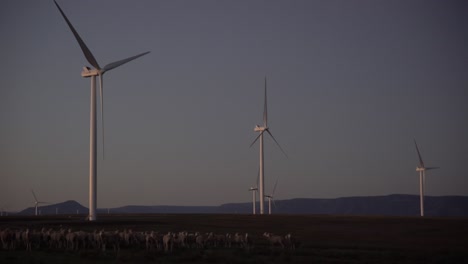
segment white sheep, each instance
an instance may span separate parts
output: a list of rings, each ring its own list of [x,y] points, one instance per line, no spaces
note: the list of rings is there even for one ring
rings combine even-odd
[[[275,246],[282,246],[280,247],[284,249],[284,241],[283,237],[269,233],[266,232],[262,235],[267,238],[268,242],[269,241],[272,248]]]
[[[173,236],[171,232],[168,232],[167,234],[163,236],[163,241],[164,251],[167,252],[172,252],[173,246]]]

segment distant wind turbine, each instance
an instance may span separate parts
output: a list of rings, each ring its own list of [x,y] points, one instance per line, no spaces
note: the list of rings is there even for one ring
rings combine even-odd
[[[108,71],[149,53],[149,51],[131,57],[107,64],[102,69],[93,55],[58,4],[55,0],[54,0],[55,4],[68,25],[79,45],[86,59],[94,68],[84,67],[81,76],[85,78],[91,77],[90,118],[90,145],[89,178],[89,212],[88,221],[95,221],[97,218],[96,212],[97,204],[97,167],[96,126],[96,76],[99,76],[100,86],[100,100],[101,111],[102,133],[103,157],[104,159],[104,131],[103,108],[103,75]]]
[[[417,169],[415,170],[419,172],[420,180],[420,215],[424,217],[424,200],[425,182],[425,171],[428,170],[437,169],[440,167],[425,167],[424,163],[421,156],[418,146],[415,139],[414,140],[414,141],[418,156],[419,160],[419,165],[415,168]]]
[[[35,215],[38,216],[38,208],[39,204],[48,204],[47,202],[43,202],[38,200],[36,195],[35,194],[33,190],[31,190],[32,193],[35,200]]]
[[[256,196],[258,189],[259,173],[257,175],[257,179],[256,186],[254,187],[250,187],[249,190],[250,191],[252,192],[252,196],[253,210],[253,215],[257,214],[256,213]]]
[[[279,179],[277,179],[274,186],[272,193],[269,195],[265,195],[266,198],[268,198],[269,208],[269,214],[271,215],[271,203],[273,200],[273,202],[276,208],[276,204],[274,198],[274,194],[277,186],[278,180]]]
[[[263,126],[256,125],[254,129],[255,132],[259,132],[259,134],[255,140],[251,143],[250,148],[260,138],[260,147],[259,145],[260,153],[260,159],[259,164],[260,162],[259,178],[260,182],[259,187],[259,194],[260,202],[259,200],[260,208],[260,214],[264,214],[264,200],[265,196],[264,191],[264,156],[263,135],[265,131],[269,134],[286,157],[287,155],[269,130],[268,123],[267,124],[268,119],[267,110],[267,82],[265,76],[264,97],[264,103],[263,122]]]

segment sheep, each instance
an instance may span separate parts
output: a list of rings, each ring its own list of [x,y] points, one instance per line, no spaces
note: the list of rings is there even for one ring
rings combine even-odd
[[[14,249],[12,247],[14,240],[13,242],[14,237],[14,233],[8,228],[3,230],[0,233],[0,239],[2,243],[2,248],[6,250]]]
[[[111,248],[115,251],[119,251],[121,246],[128,248],[142,249],[146,248],[147,251],[163,251],[167,253],[171,252],[175,249],[191,247],[192,248],[217,248],[222,247],[229,248],[233,245],[239,248],[244,248],[249,251],[255,245],[252,234],[238,232],[233,234],[227,233],[224,235],[211,232],[202,234],[198,232],[194,233],[190,233],[183,231],[175,233],[169,232],[165,234],[161,234],[155,231],[147,232],[134,232],[130,229],[119,230],[108,232],[95,230],[92,232],[78,231],[74,231],[60,227],[58,230],[42,228],[43,229],[28,229],[20,230],[0,229],[1,250],[13,250],[19,247],[28,251],[35,249],[41,249],[45,247],[50,249],[74,251],[84,249],[95,249],[99,251],[106,251],[106,249]],[[270,245],[271,249],[278,248],[290,250],[295,250],[297,244],[295,238],[290,234],[280,236],[265,232],[263,235]]]
[[[236,232],[233,239],[234,243],[235,246],[242,247],[244,246],[244,237],[238,233]]]
[[[197,249],[198,248],[204,248],[205,246],[205,239],[203,235],[199,234],[200,235],[197,235],[195,239]]]
[[[138,248],[142,247],[144,242],[146,241],[146,233],[142,232],[133,232],[130,237],[130,243],[132,246],[136,246]]]
[[[27,251],[31,251],[32,250],[31,239],[31,233],[28,228],[27,230],[21,233],[21,238],[25,246]]]
[[[284,249],[284,246],[283,237],[276,235],[274,235],[266,232],[262,235],[267,238],[268,242],[269,241],[272,248],[277,245]]]
[[[214,246],[216,247],[221,246],[225,246],[226,244],[226,237],[225,235],[217,234],[214,237]]]
[[[69,229],[67,234],[65,235],[67,248],[68,249],[72,251],[75,250],[76,234],[70,229]]]
[[[253,247],[253,241],[251,236],[247,233],[246,232],[244,239],[244,244],[247,249],[251,249],[249,248]]]
[[[21,245],[22,241],[22,232],[24,231],[20,230],[16,230],[18,231],[15,231],[14,237],[12,245],[12,249],[16,249],[17,246]]]
[[[146,250],[148,251],[155,250],[159,248],[158,237],[157,233],[156,233],[153,231],[149,232],[151,233],[147,233],[145,234]]]
[[[197,246],[196,241],[196,237],[200,234],[197,232],[195,233],[187,233],[186,238],[186,243],[188,247],[192,248]]]
[[[95,250],[96,249],[100,250],[103,245],[103,234],[104,230],[99,231],[95,230],[94,229],[93,238]]]
[[[184,248],[186,247],[187,237],[187,232],[180,232],[176,235],[174,235],[173,240],[173,244],[177,247]]]
[[[106,251],[106,248],[109,247],[109,248],[112,247],[114,251],[120,251],[120,246],[119,231],[117,230],[113,232],[100,232],[102,241],[102,251]]]
[[[167,234],[163,236],[163,242],[164,250],[167,254],[167,252],[172,252],[173,246],[173,236],[171,232],[168,232]]]
[[[226,246],[229,248],[231,248],[232,242],[232,235],[229,233],[228,233],[225,235],[226,239]]]
[[[284,243],[286,248],[293,250],[295,250],[296,244],[296,239],[289,233],[286,235],[285,236]]]

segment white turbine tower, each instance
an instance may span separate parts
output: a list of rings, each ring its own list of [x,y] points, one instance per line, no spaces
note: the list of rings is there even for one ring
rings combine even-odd
[[[103,77],[104,73],[135,59],[149,53],[149,51],[124,59],[114,62],[108,64],[102,68],[100,67],[95,58],[64,13],[55,0],[54,0],[55,4],[71,30],[88,62],[95,68],[93,69],[84,66],[81,76],[85,78],[91,77],[90,115],[90,144],[89,177],[89,213],[88,220],[93,221],[97,219],[96,211],[97,205],[97,166],[96,127],[96,76],[99,76],[100,86],[100,101],[101,111],[102,133],[103,157],[104,159],[104,131],[103,108]]]
[[[255,132],[259,132],[259,134],[255,140],[251,143],[250,148],[259,138],[260,140],[259,146],[260,152],[260,161],[259,178],[260,182],[259,186],[259,196],[260,214],[264,214],[264,200],[265,196],[264,191],[264,152],[263,139],[264,139],[263,135],[265,131],[269,134],[286,157],[287,155],[269,130],[268,123],[267,124],[268,119],[267,112],[267,82],[265,76],[264,97],[264,103],[263,122],[263,126],[256,125],[254,129]]]
[[[265,195],[266,198],[268,198],[269,208],[269,214],[271,215],[271,203],[273,200],[273,202],[276,208],[276,205],[274,199],[274,194],[277,186],[278,180],[276,180],[272,193],[269,195]]]
[[[425,167],[425,166],[420,153],[415,138],[414,141],[418,156],[419,160],[419,165],[415,168],[417,169],[415,170],[419,172],[420,182],[420,215],[424,217],[424,201],[425,181],[425,171],[428,170],[437,169],[440,167]]]
[[[47,204],[47,202],[43,202],[38,200],[36,195],[35,194],[33,190],[31,190],[32,193],[35,200],[35,216],[38,216],[38,208],[39,204]]]

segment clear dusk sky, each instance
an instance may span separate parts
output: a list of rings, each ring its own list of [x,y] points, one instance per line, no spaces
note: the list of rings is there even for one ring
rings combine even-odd
[[[255,184],[258,167],[258,145],[248,148],[257,135],[252,128],[262,122],[264,76],[268,78],[269,127],[288,155],[287,159],[268,137],[265,141],[266,193],[270,193],[275,180],[279,178],[276,199],[307,197],[324,198],[396,194],[418,194],[419,177],[415,170],[418,160],[413,141],[417,140],[425,165],[442,167],[427,173],[426,195],[468,195],[468,1],[417,0],[223,1],[91,1],[70,1],[60,0],[59,4],[101,65],[147,51],[151,53],[105,74],[104,108],[106,155],[102,161],[100,118],[98,129],[98,208],[105,208],[134,204],[147,205],[217,205],[229,202],[247,202],[252,198],[247,189]],[[52,0],[5,0],[0,6],[0,187],[0,207],[10,210],[21,210],[35,204],[30,190],[34,189],[40,200],[54,203],[73,199],[88,207],[89,113],[90,80],[80,76],[82,66],[90,66]]]

